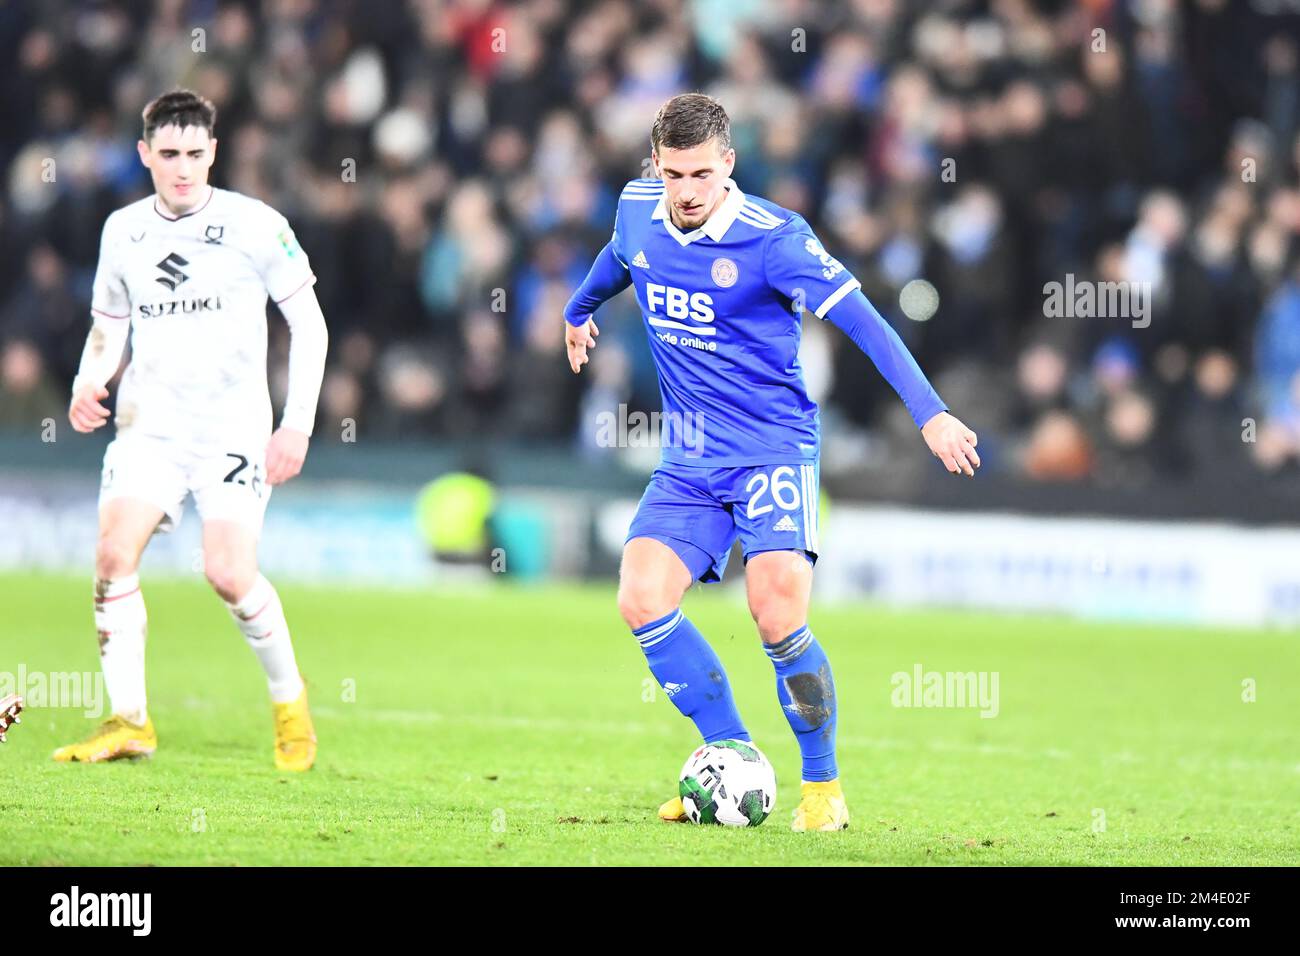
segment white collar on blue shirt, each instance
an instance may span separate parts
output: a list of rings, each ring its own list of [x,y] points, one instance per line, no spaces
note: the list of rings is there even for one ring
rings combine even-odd
[[[732,179],[727,179],[724,185],[728,191],[723,201],[706,222],[691,232],[684,234],[674,225],[666,210],[666,191],[660,198],[652,214],[652,220],[664,220],[665,227],[669,233],[682,247],[698,239],[706,236],[716,242],[721,241],[738,216],[746,200],[744,195]]]

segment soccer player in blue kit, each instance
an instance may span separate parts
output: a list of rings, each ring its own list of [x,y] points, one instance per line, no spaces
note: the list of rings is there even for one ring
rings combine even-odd
[[[574,373],[579,372],[599,334],[592,316],[600,305],[632,284],[644,318],[661,388],[665,422],[698,422],[696,442],[665,441],[661,464],[653,473],[629,530],[622,561],[618,605],[657,679],[679,711],[691,719],[705,742],[749,739],[718,656],[678,606],[691,583],[719,581],[737,535],[743,550],[749,608],[776,672],[777,696],[802,752],[802,792],[792,826],[796,831],[845,829],[849,818],[835,759],[837,703],[829,660],[807,625],[814,562],[818,553],[819,409],[806,393],[798,355],[804,310],[835,323],[861,348],[900,395],[930,449],[952,473],[972,476],[979,465],[975,433],[950,414],[900,339],[864,296],[857,281],[823,248],[801,216],[758,197],[744,195],[729,177],[736,161],[726,111],[712,98],[694,93],[675,96],[661,107],[651,127],[652,157],[657,178],[631,180],[620,195],[612,237],[565,308],[567,353]],[[661,820],[685,820],[679,797],[659,808]]]

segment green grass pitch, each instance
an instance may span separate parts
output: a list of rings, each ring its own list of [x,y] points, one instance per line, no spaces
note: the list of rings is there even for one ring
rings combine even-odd
[[[748,727],[777,767],[777,809],[763,826],[748,831],[660,824],[654,814],[696,741],[693,730],[651,682],[640,652],[616,615],[613,586],[525,589],[506,585],[456,593],[281,587],[311,697],[321,748],[316,769],[304,776],[278,775],[271,766],[271,718],[262,673],[219,602],[200,581],[146,581],[150,626],[148,688],[161,745],[153,760],[97,766],[55,765],[50,750],[85,734],[93,724],[75,708],[32,709],[0,749],[0,864],[132,865],[417,864],[1300,864],[1300,670],[1294,633],[1087,624],[1058,618],[815,606],[811,623],[832,659],[840,702],[840,761],[853,827],[839,834],[794,834],[787,827],[798,793],[798,750],[776,703],[772,674],[743,605],[730,594],[694,591],[684,605],[724,660]],[[98,670],[88,577],[0,576],[0,605],[5,609],[0,672]],[[975,709],[909,709],[891,706],[891,676],[920,663],[928,671],[997,671],[1000,713],[984,720]],[[1245,679],[1255,680],[1255,702],[1242,701]]]

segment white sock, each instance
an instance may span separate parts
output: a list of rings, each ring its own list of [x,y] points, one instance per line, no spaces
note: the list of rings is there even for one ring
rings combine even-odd
[[[113,713],[141,726],[147,719],[145,680],[145,648],[147,625],[146,611],[137,573],[110,581],[95,579],[94,616],[99,638],[102,670]]]
[[[276,703],[288,703],[297,699],[303,688],[282,606],[277,593],[269,581],[260,573],[251,590],[237,603],[227,605],[233,618],[258,658],[267,676],[269,690],[272,701]]]

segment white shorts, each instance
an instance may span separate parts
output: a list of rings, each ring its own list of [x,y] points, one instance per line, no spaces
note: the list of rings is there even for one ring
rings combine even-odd
[[[230,443],[229,449],[218,453],[210,446],[201,448],[159,438],[120,434],[105,450],[99,501],[101,510],[108,501],[123,498],[140,499],[159,508],[165,514],[155,533],[171,532],[181,521],[185,497],[192,492],[201,521],[218,520],[237,522],[259,535],[272,488],[266,482],[265,439]]]

